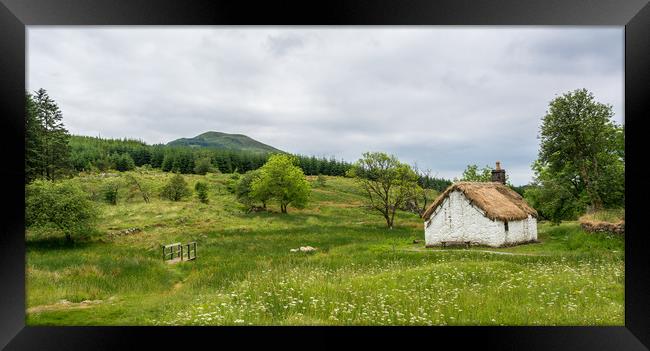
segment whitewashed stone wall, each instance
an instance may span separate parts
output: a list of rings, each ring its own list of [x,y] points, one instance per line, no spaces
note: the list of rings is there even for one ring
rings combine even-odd
[[[504,221],[493,221],[484,216],[484,212],[478,207],[471,205],[461,191],[454,191],[449,195],[424,224],[425,228],[425,245],[439,245],[444,241],[469,241],[474,244],[491,246],[495,247],[520,242],[525,242],[537,239],[537,228],[536,219],[531,216],[524,220],[508,222],[508,229],[506,233]]]
[[[523,242],[526,242],[537,239],[537,226],[536,219],[529,215],[527,219],[522,220],[518,221],[512,221],[508,223],[509,231],[505,232],[505,238],[504,242],[508,244]]]

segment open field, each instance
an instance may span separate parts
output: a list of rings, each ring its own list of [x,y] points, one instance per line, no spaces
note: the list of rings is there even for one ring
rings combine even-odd
[[[210,184],[210,204],[202,204],[194,197],[178,202],[162,200],[156,195],[170,174],[153,171],[137,175],[154,193],[149,204],[136,197],[127,201],[124,193],[116,206],[98,202],[102,212],[98,233],[69,247],[60,240],[27,233],[27,325],[478,325],[624,325],[624,239],[606,234],[586,234],[575,221],[555,227],[542,222],[539,227],[539,243],[506,248],[424,249],[424,242],[412,243],[424,237],[421,218],[414,214],[400,212],[394,229],[387,230],[382,217],[362,208],[363,197],[351,179],[328,177],[325,187],[313,187],[311,204],[301,211],[290,207],[287,216],[271,205],[271,212],[246,213],[226,188],[230,175],[185,175],[191,188],[201,178]],[[173,265],[162,262],[160,244],[198,241],[198,259]],[[109,178],[95,175],[73,178],[93,194]],[[290,249],[308,245],[318,248],[315,253],[293,253]],[[110,234],[129,228],[140,228],[139,232],[118,236]]]

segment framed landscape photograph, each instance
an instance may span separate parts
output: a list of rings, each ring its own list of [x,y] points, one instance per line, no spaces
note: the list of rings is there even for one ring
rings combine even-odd
[[[251,334],[279,343],[297,333],[306,340],[352,335],[376,344],[412,337],[453,338],[462,346],[479,339],[486,348],[567,349],[646,349],[650,342],[646,240],[640,218],[648,192],[641,182],[643,116],[647,115],[647,97],[650,8],[645,1],[548,3],[503,1],[492,3],[346,3],[324,5],[318,15],[295,3],[292,13],[270,5],[251,10],[227,2],[197,2],[187,8],[175,3],[50,1],[2,1],[3,141],[9,151],[3,176],[7,202],[2,239],[3,321],[1,346],[11,349],[111,349],[159,343],[164,347],[198,346],[199,340],[252,340]]]

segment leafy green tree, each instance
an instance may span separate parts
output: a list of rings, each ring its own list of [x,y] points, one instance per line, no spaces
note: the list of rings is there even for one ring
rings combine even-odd
[[[209,172],[213,171],[213,166],[210,157],[204,157],[200,158],[195,161],[194,172],[196,174],[204,175]]]
[[[418,176],[409,165],[402,163],[394,156],[379,152],[366,152],[361,159],[356,162],[348,172],[349,176],[356,178],[364,190],[369,206],[374,210],[379,211],[386,221],[387,227],[392,229],[396,210],[404,206],[406,202],[416,196]]]
[[[548,111],[543,118],[539,133],[540,145],[538,159],[534,167],[539,182],[542,188],[553,182],[552,188],[561,188],[572,193],[574,199],[581,199],[585,194],[591,208],[597,210],[607,206],[622,206],[624,202],[624,138],[623,128],[611,120],[613,113],[612,106],[595,101],[594,95],[585,89],[578,89],[558,97],[550,102]]]
[[[479,182],[491,182],[491,173],[492,169],[488,166],[486,166],[481,169],[480,170],[476,164],[471,164],[466,167],[460,180],[460,181]]]
[[[26,227],[54,230],[62,233],[68,242],[72,242],[74,236],[80,236],[94,230],[94,225],[98,217],[98,212],[93,203],[89,200],[87,195],[79,186],[67,181],[51,181],[38,179],[26,186]]]
[[[289,155],[281,154],[276,154],[269,157],[268,161],[260,169],[260,176],[251,183],[251,194],[253,198],[265,198],[279,202],[281,213],[287,213],[287,207],[290,205],[297,208],[304,208],[309,199],[310,193],[310,187],[302,170],[296,166],[297,159]]]
[[[253,170],[242,175],[239,179],[234,188],[234,193],[238,201],[252,209],[260,203],[262,208],[266,209],[266,203],[269,198],[269,194],[264,192],[259,191],[256,195],[257,197],[253,196],[252,191],[252,186],[253,182],[260,178],[261,174],[260,170]]]
[[[208,184],[204,182],[200,181],[199,181],[195,183],[195,189],[197,196],[202,203],[207,203],[209,202],[208,193]]]
[[[118,200],[118,194],[120,186],[120,182],[115,180],[107,182],[103,185],[101,192],[103,198],[108,204],[116,205]]]
[[[578,216],[584,212],[588,200],[583,192],[576,192],[569,184],[559,181],[548,173],[545,169],[537,168],[537,173],[536,182],[532,185],[526,188],[523,195],[527,202],[537,210],[541,218],[548,219],[554,224],[558,224],[563,220],[576,220]]]
[[[162,197],[173,201],[178,201],[182,200],[182,198],[190,195],[190,190],[187,183],[184,178],[181,174],[175,174],[163,188],[161,194]]]

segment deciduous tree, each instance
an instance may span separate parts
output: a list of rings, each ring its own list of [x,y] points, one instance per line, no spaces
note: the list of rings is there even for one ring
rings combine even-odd
[[[26,187],[26,226],[53,230],[63,234],[68,242],[73,242],[73,237],[86,234],[93,230],[95,222],[98,216],[98,211],[86,193],[78,186],[68,181],[52,181],[37,179]]]
[[[204,175],[207,173],[212,171],[214,167],[213,166],[210,158],[208,157],[201,157],[195,161],[194,172],[196,174]]]
[[[188,187],[187,183],[184,178],[181,174],[175,174],[163,188],[161,194],[165,198],[174,201],[180,201],[184,197],[189,196],[191,191]]]
[[[479,182],[491,182],[491,173],[492,169],[488,166],[486,166],[481,169],[479,169],[477,165],[473,164],[469,164],[466,168],[463,173],[460,181]]]
[[[543,118],[539,133],[540,145],[538,159],[534,166],[538,182],[543,188],[548,183],[553,183],[555,188],[560,187],[572,193],[575,200],[580,199],[584,193],[591,208],[597,210],[607,206],[622,206],[624,202],[624,155],[623,128],[612,121],[613,113],[612,106],[597,102],[593,94],[585,89],[579,89],[562,95],[551,101],[547,113]]]
[[[278,202],[282,213],[287,213],[287,207],[290,205],[297,208],[303,208],[309,200],[310,192],[310,186],[306,179],[302,170],[295,165],[297,161],[294,157],[284,154],[277,154],[269,157],[269,160],[260,169],[259,178],[253,180],[251,187],[251,194],[253,198],[266,198],[270,200],[274,200]]]
[[[365,191],[367,199],[371,208],[381,213],[385,220],[388,227],[393,228],[394,220],[396,210],[404,205],[407,201],[415,196],[418,188],[417,182],[418,177],[409,165],[402,163],[394,156],[379,152],[366,152],[351,168],[348,172],[349,176],[355,177]]]

